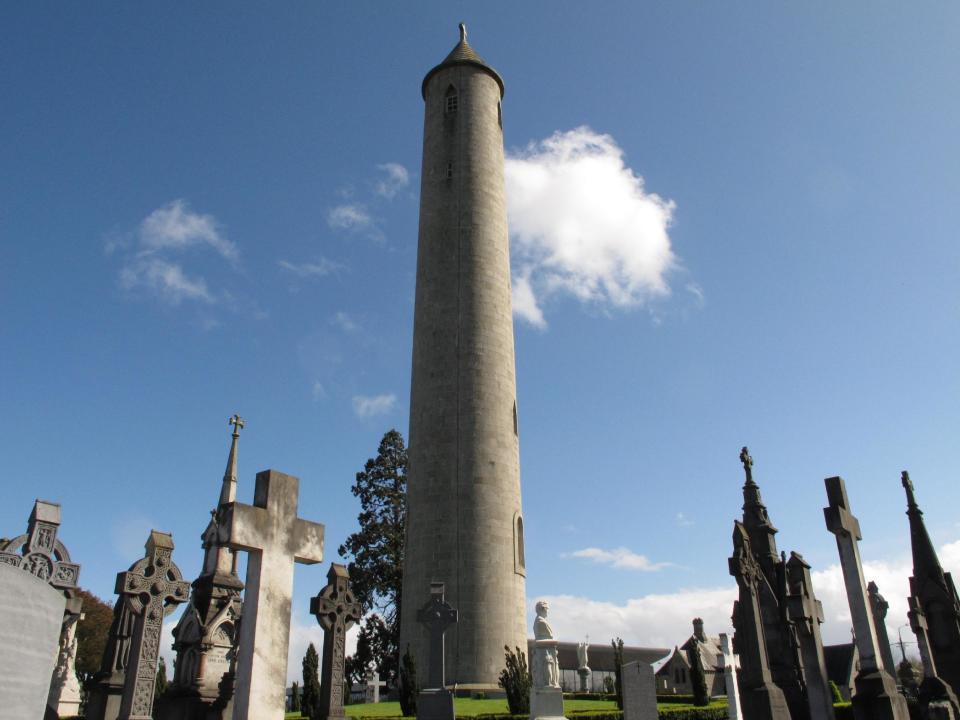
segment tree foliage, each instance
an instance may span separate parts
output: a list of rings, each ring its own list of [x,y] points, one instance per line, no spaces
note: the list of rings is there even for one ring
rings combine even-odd
[[[514,651],[504,645],[506,667],[500,672],[498,685],[505,690],[510,714],[515,715],[529,714],[530,710],[530,692],[532,685],[532,679],[527,663],[525,653],[517,646]]]
[[[291,688],[291,695],[290,710],[293,712],[299,712],[301,709],[301,700],[298,682],[294,681]]]
[[[400,663],[398,683],[399,700],[403,716],[415,716],[417,712],[417,698],[419,690],[416,667],[414,659],[408,645]]]
[[[618,637],[611,640],[614,655],[615,673],[615,691],[617,707],[621,710],[623,709],[622,676],[623,654],[624,643],[622,639]]]
[[[154,703],[158,700],[166,693],[168,686],[168,681],[166,671],[166,666],[164,658],[160,656],[158,663],[158,667],[155,682],[155,688]]]
[[[314,645],[310,643],[302,661],[303,681],[303,686],[301,700],[301,711],[303,715],[312,719],[316,718],[319,711],[320,687],[318,674],[319,668],[319,657]]]
[[[379,445],[377,457],[368,460],[362,471],[357,473],[352,492],[360,501],[359,530],[349,536],[337,551],[347,560],[352,590],[366,612],[375,611],[363,622],[358,640],[358,647],[351,663],[351,680],[359,681],[371,661],[376,665],[379,675],[390,683],[397,680],[399,659],[399,628],[405,533],[407,453],[402,436],[393,428],[384,435]]]
[[[693,705],[700,707],[707,706],[710,702],[710,698],[706,683],[705,673],[699,648],[699,643],[694,641],[687,650],[687,654],[691,669],[690,674],[693,698]]]
[[[76,670],[81,683],[86,682],[99,670],[113,618],[113,610],[110,605],[86,590],[78,589],[75,593],[83,600],[82,609],[84,617],[78,624],[76,634],[77,641]]]

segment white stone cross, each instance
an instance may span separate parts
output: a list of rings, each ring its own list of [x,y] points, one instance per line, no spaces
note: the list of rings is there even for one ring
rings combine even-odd
[[[380,679],[374,667],[370,668],[365,679],[366,685],[366,702],[380,703],[380,687],[386,687],[386,682]]]
[[[274,470],[257,473],[253,506],[236,502],[221,506],[219,524],[220,540],[232,549],[246,551],[248,555],[245,592],[237,661],[237,673],[233,720],[265,720],[284,717],[287,663],[294,569],[294,562],[310,564],[321,562],[323,558],[324,525],[297,518],[299,479]]]

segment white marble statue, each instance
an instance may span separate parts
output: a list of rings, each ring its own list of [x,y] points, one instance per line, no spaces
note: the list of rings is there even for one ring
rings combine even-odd
[[[535,644],[532,671],[534,687],[548,687],[559,688],[559,668],[557,656],[557,644],[552,629],[547,620],[549,606],[546,601],[538,601],[535,607],[537,616],[533,624]]]
[[[578,668],[588,668],[588,643],[585,641],[579,643],[577,648],[578,664]]]

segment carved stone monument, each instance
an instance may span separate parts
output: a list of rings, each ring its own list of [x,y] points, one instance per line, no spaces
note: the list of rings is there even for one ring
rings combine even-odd
[[[757,586],[765,581],[761,569],[754,556],[749,535],[743,523],[735,521],[733,537],[733,554],[729,561],[729,573],[736,579],[740,595],[734,605],[733,620],[741,666],[740,683],[740,698],[744,717],[748,720],[792,720],[782,689],[773,683],[767,659],[767,650]]]
[[[177,605],[188,600],[189,583],[183,580],[179,569],[171,559],[174,546],[171,535],[152,530],[145,545],[145,557],[132,565],[128,571],[118,573],[115,592],[122,597],[135,618],[132,632],[129,659],[118,720],[150,720],[152,715],[163,618],[171,613]]]
[[[921,701],[925,704],[927,717],[931,719],[954,720],[960,717],[960,707],[953,691],[938,675],[935,660],[931,652],[926,618],[917,597],[908,598],[909,610],[908,615],[911,628],[916,636],[923,666],[924,678],[920,688]]]
[[[380,703],[380,689],[385,687],[386,683],[380,679],[376,671],[375,667],[371,666],[368,671],[365,677],[365,703]]]
[[[56,601],[50,592],[38,590],[37,607],[21,609],[29,616],[18,626],[18,611],[7,611],[2,622],[9,637],[0,636],[0,649],[12,663],[11,674],[0,672],[4,680],[0,685],[15,684],[29,677],[36,678],[28,684],[44,685],[43,672],[37,673],[37,667],[27,660],[27,655],[37,651],[36,660],[46,663],[47,652],[39,645],[47,635],[41,625],[43,614],[40,608],[60,606],[59,618],[52,614],[48,619],[56,624],[60,639],[49,648],[50,661],[56,663],[47,674],[44,698],[51,711],[65,716],[77,714],[80,702],[79,685],[76,678],[74,662],[76,649],[74,637],[75,626],[80,617],[82,602],[75,594],[80,566],[72,562],[68,550],[57,537],[61,521],[61,505],[37,499],[34,504],[28,521],[27,532],[10,540],[0,541],[0,564],[23,571],[49,586],[64,602]],[[0,687],[0,718],[7,712],[19,712],[20,706],[8,700]],[[32,584],[11,581],[11,598]],[[16,641],[15,636],[30,627],[34,637],[24,641]],[[34,693],[23,686],[20,693],[27,702],[33,702]],[[18,654],[27,653],[21,660],[15,660]],[[48,596],[46,602],[40,596]]]
[[[720,633],[720,641],[722,654],[721,659],[724,675],[728,709],[728,720],[741,720],[743,716],[740,701],[737,677],[738,662],[737,657],[733,652],[727,634]]]
[[[855,679],[856,694],[852,698],[855,717],[859,720],[910,720],[906,700],[898,691],[894,680],[882,667],[878,642],[864,579],[858,543],[861,538],[859,522],[851,512],[843,480],[839,477],[825,478],[829,506],[824,509],[826,526],[836,537],[847,596],[854,627],[855,639],[860,661],[860,669]]]
[[[135,617],[122,595],[115,603],[112,620],[99,671],[87,685],[89,692],[86,709],[86,720],[115,720],[119,715],[120,707],[129,659]]]
[[[874,581],[870,581],[867,587],[871,613],[877,633],[880,652],[883,667],[892,677],[897,678],[897,669],[893,656],[885,621],[888,612],[889,604],[879,592],[879,588]]]
[[[785,562],[787,593],[785,594],[788,616],[793,628],[806,681],[805,686],[810,718],[814,720],[834,720],[833,698],[828,679],[820,627],[824,620],[822,604],[814,595],[810,571],[810,567],[798,553],[792,551],[790,560]]]
[[[905,470],[902,474],[902,482],[907,498],[913,565],[913,573],[910,579],[911,596],[916,597],[927,621],[931,657],[935,661],[938,674],[953,690],[955,694],[960,695],[960,600],[951,574],[943,570],[933,544],[925,527],[923,516],[914,496],[914,488],[908,474]]]
[[[647,662],[635,661],[623,665],[621,671],[623,702],[623,720],[657,720],[658,716],[655,680],[652,667]]]
[[[299,479],[273,470],[257,473],[253,506],[237,502],[225,504],[219,511],[218,531],[222,542],[232,549],[248,551],[245,594],[237,660],[237,673],[234,697],[234,720],[264,720],[283,717],[286,703],[286,680],[294,563],[317,563],[323,560],[324,526],[297,517]]]
[[[430,600],[417,612],[417,621],[426,628],[429,642],[427,646],[429,650],[427,678],[418,696],[417,709],[417,720],[453,720],[454,716],[453,694],[445,687],[445,665],[444,634],[447,628],[458,621],[458,611],[445,601],[444,594],[445,587],[443,583],[430,583]]]
[[[589,646],[588,641],[580,642],[577,647],[578,663],[577,673],[580,679],[580,692],[589,692],[590,688],[590,682],[591,670],[588,664],[588,654]]]
[[[342,720],[344,716],[344,704],[343,691],[344,685],[345,641],[346,631],[362,617],[362,608],[350,589],[347,567],[333,562],[327,576],[328,583],[317,596],[311,599],[310,610],[324,630],[321,685],[319,703],[319,720]]]
[[[555,639],[552,629],[547,620],[550,605],[542,600],[537,602],[535,607],[536,617],[533,624],[534,634],[534,643],[531,667],[532,683],[530,699],[530,720],[541,718],[563,718],[563,699],[559,679],[559,665],[557,651],[559,641]]]

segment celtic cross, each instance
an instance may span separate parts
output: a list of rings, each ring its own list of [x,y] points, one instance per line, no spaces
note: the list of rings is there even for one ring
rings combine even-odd
[[[190,584],[182,579],[181,571],[172,561],[173,542],[171,535],[153,530],[147,540],[145,557],[132,565],[128,571],[119,573],[116,582],[116,590],[135,617],[130,657],[118,720],[150,720],[152,713],[161,632],[163,618],[188,599]]]
[[[417,612],[417,620],[426,627],[429,633],[429,659],[426,689],[444,688],[445,683],[444,633],[449,626],[456,623],[458,619],[458,611],[451,606],[444,598],[445,587],[443,583],[431,583],[430,590],[430,600]]]
[[[311,598],[310,610],[324,630],[323,659],[323,674],[319,701],[320,719],[325,720],[345,717],[343,704],[345,633],[362,617],[362,608],[350,589],[348,571],[344,565],[332,563],[327,575],[328,583],[316,597]]]

